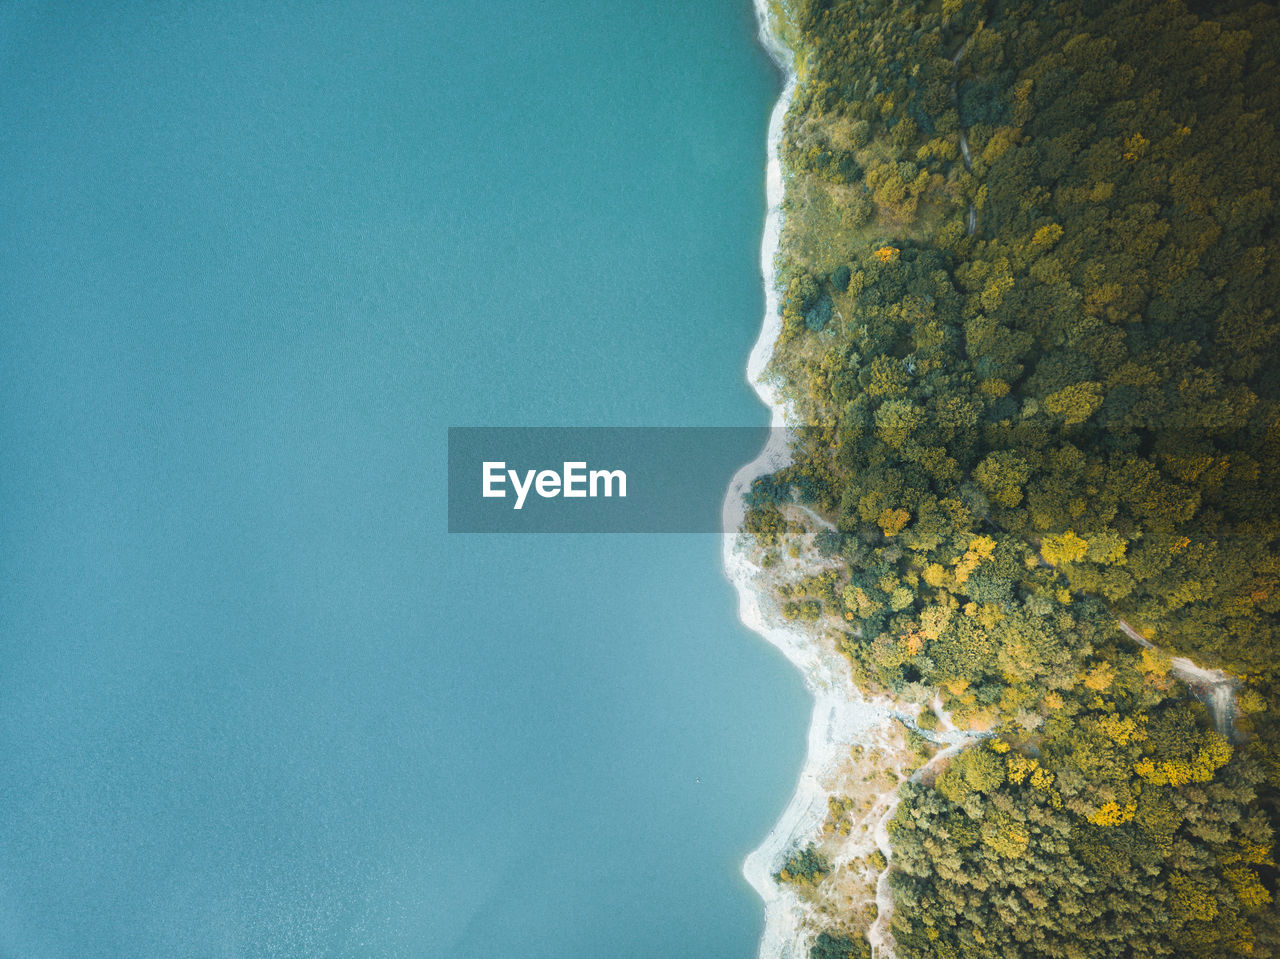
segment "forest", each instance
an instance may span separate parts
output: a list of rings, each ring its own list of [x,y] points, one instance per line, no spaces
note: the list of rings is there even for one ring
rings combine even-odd
[[[753,485],[745,529],[770,546],[787,535],[779,504],[799,499],[837,524],[822,546],[846,572],[787,591],[787,615],[837,624],[857,682],[921,702],[938,690],[956,722],[996,734],[959,755],[933,782],[906,785],[892,828],[893,933],[900,957],[1280,957],[1275,838],[1280,819],[1280,376],[1273,361],[1280,331],[1280,251],[1274,200],[1280,181],[1280,11],[1252,2],[792,0],[776,12],[795,55],[799,81],[779,145],[788,178],[778,273],[783,324],[771,366],[796,423],[793,465]],[[1236,716],[1220,726],[1169,667],[1173,655],[1237,675]],[[864,954],[832,932],[814,946],[814,956]],[[1119,625],[1123,622],[1157,648],[1141,648]]]

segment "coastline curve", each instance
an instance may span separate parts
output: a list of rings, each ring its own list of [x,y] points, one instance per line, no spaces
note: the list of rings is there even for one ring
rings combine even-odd
[[[797,784],[777,823],[743,862],[742,873],[764,902],[765,923],[758,951],[759,959],[808,959],[808,937],[804,928],[816,917],[791,888],[775,882],[774,875],[791,850],[820,833],[828,814],[829,785],[825,782],[855,746],[872,746],[885,740],[887,728],[898,722],[915,728],[915,709],[904,710],[888,696],[867,697],[853,684],[844,656],[815,632],[787,622],[776,615],[756,580],[764,570],[754,562],[740,529],[745,515],[745,495],[756,477],[782,469],[791,462],[788,438],[789,412],[785,401],[765,375],[781,326],[774,263],[781,237],[784,175],[778,150],[783,123],[798,81],[790,50],[772,27],[768,0],[753,0],[759,24],[759,41],[784,73],[784,88],[772,111],[769,125],[766,176],[766,215],[760,254],[766,305],[761,330],[751,352],[746,370],[747,380],[770,412],[769,440],[759,454],[735,473],[722,504],[722,556],[725,574],[737,591],[740,622],[778,649],[800,673],[813,702],[805,760]],[[929,738],[955,749],[975,736],[946,724]],[[830,525],[803,507],[796,507],[818,526]],[[893,954],[882,933],[878,944],[885,955]],[[884,798],[896,796],[896,784]]]
[[[765,903],[765,925],[759,949],[760,959],[806,959],[808,950],[800,931],[805,910],[798,898],[773,880],[773,871],[793,845],[819,828],[827,815],[827,790],[819,783],[819,772],[888,717],[887,704],[865,701],[841,674],[846,669],[835,650],[825,650],[802,630],[770,625],[752,579],[760,571],[747,554],[739,532],[745,513],[744,497],[755,477],[779,470],[791,462],[786,429],[788,418],[785,403],[764,375],[781,327],[773,265],[781,236],[784,178],[778,150],[783,122],[797,83],[791,52],[772,27],[767,0],[753,0],[759,24],[759,41],[784,73],[784,88],[772,111],[769,125],[766,176],[766,213],[761,250],[761,266],[765,295],[765,310],[761,331],[752,349],[746,371],[748,380],[770,412],[771,426],[768,442],[758,455],[735,474],[722,505],[724,570],[738,592],[740,620],[780,650],[801,673],[814,701],[805,763],[799,781],[782,815],[765,839],[744,861],[743,874]]]
[[[800,637],[769,629],[751,580],[754,569],[741,542],[740,529],[745,513],[745,495],[756,477],[785,467],[791,461],[786,432],[786,410],[773,385],[763,379],[780,328],[774,261],[781,235],[784,182],[778,149],[783,122],[798,82],[790,50],[773,29],[767,0],[753,0],[758,23],[758,40],[783,73],[784,87],[772,110],[768,128],[766,170],[766,211],[761,249],[761,266],[765,305],[762,327],[747,361],[746,378],[770,413],[769,439],[756,457],[737,471],[728,487],[722,508],[724,571],[738,593],[739,618],[743,624],[780,649],[804,676],[812,694],[808,666],[801,654]],[[824,738],[821,703],[816,695],[809,733],[809,750],[802,777],[780,820],[743,863],[742,873],[765,904],[765,923],[758,954],[763,959],[802,957],[798,935],[801,919],[801,905],[777,886],[771,875],[771,865],[779,860],[807,821],[814,817],[821,798],[812,774],[815,741]]]

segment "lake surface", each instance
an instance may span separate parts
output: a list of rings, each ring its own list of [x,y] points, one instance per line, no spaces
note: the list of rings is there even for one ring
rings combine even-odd
[[[768,418],[742,376],[763,306],[758,273],[766,121],[780,81],[759,47],[749,0],[662,3],[506,0],[484,3],[10,4],[0,15],[0,449],[0,956],[29,957],[752,957],[762,909],[738,869],[781,811],[802,762],[808,707],[798,673],[739,624],[716,536],[451,536],[445,532],[445,438],[448,425],[762,425]]]

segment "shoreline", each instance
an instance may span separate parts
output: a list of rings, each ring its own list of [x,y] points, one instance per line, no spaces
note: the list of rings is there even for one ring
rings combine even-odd
[[[769,119],[766,175],[766,211],[761,252],[761,269],[765,292],[765,311],[761,331],[752,349],[746,370],[747,380],[770,411],[770,438],[757,456],[734,474],[722,506],[724,570],[738,592],[740,622],[779,649],[800,672],[814,702],[807,740],[807,753],[800,779],[781,816],[759,846],[746,857],[741,872],[764,902],[765,924],[758,952],[761,959],[806,959],[808,948],[799,932],[806,908],[794,892],[773,880],[773,872],[797,842],[819,831],[827,815],[828,790],[819,781],[841,752],[847,752],[866,732],[892,718],[887,705],[864,701],[848,681],[839,682],[841,664],[834,649],[826,656],[815,638],[797,629],[769,624],[753,579],[760,570],[747,556],[738,532],[745,512],[744,495],[754,478],[789,464],[785,407],[772,384],[761,380],[781,328],[773,264],[781,234],[784,182],[778,150],[783,121],[795,90],[797,78],[788,48],[772,30],[767,0],[754,0],[761,44],[784,73],[784,86]]]
[[[773,265],[780,239],[784,185],[778,149],[784,118],[794,93],[797,79],[789,51],[772,30],[767,0],[753,0],[758,24],[758,40],[783,73],[783,89],[771,112],[767,137],[766,174],[766,209],[761,250],[761,271],[765,295],[764,321],[748,360],[746,374],[749,384],[770,411],[770,438],[755,458],[735,472],[722,505],[723,536],[722,557],[725,574],[737,591],[739,619],[748,628],[779,649],[802,674],[814,702],[808,737],[808,753],[798,784],[782,815],[761,844],[746,857],[741,872],[764,902],[764,927],[758,951],[761,959],[800,955],[798,937],[803,905],[772,879],[773,864],[782,858],[805,824],[817,825],[825,814],[825,805],[815,778],[816,745],[829,738],[831,724],[824,720],[839,704],[835,696],[824,696],[814,686],[811,669],[795,631],[773,630],[766,624],[760,598],[750,583],[756,568],[746,557],[739,532],[745,512],[744,495],[756,477],[782,468],[791,461],[785,433],[786,413],[774,387],[761,379],[781,327]]]
[[[913,724],[918,708],[902,704],[883,694],[868,699],[852,682],[848,663],[818,629],[805,629],[783,619],[772,606],[764,570],[753,561],[739,532],[745,513],[744,496],[755,477],[781,469],[791,462],[787,433],[787,407],[772,384],[762,378],[781,328],[774,264],[781,237],[784,178],[778,150],[784,120],[798,82],[790,51],[772,29],[768,0],[753,0],[759,26],[759,41],[784,74],[784,86],[769,118],[766,174],[766,211],[761,250],[761,271],[766,299],[762,328],[751,351],[746,370],[747,380],[770,412],[770,438],[754,459],[735,472],[722,505],[723,542],[722,557],[725,574],[737,591],[740,622],[778,649],[799,672],[813,701],[805,760],[796,786],[781,815],[765,838],[745,859],[741,872],[764,902],[764,926],[758,950],[759,959],[809,959],[805,924],[816,919],[811,903],[804,901],[791,886],[776,882],[772,876],[792,850],[821,836],[828,814],[828,801],[835,793],[831,785],[856,747],[875,748],[892,740],[897,723]],[[931,738],[949,756],[973,735],[946,722]],[[868,938],[883,950],[888,910],[878,909]],[[895,806],[900,781],[876,799]],[[821,520],[800,507],[815,523]]]

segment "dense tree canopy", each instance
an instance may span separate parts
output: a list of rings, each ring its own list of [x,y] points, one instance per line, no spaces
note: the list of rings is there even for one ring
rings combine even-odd
[[[801,79],[780,147],[789,175],[779,276],[783,324],[773,364],[799,421],[794,466],[769,480],[747,523],[768,534],[779,530],[776,505],[791,490],[836,521],[845,576],[792,597],[797,615],[843,623],[843,646],[861,680],[898,690],[913,684],[939,688],[959,721],[1000,730],[996,745],[964,753],[934,784],[909,786],[895,823],[895,930],[902,956],[1280,956],[1273,840],[1280,780],[1280,371],[1276,370],[1280,260],[1273,195],[1280,186],[1280,16],[1274,6],[1241,2],[914,2],[806,0],[786,8]],[[1168,670],[1167,656],[1138,648],[1117,628],[1121,618],[1164,649],[1241,675],[1240,716],[1225,738]]]

